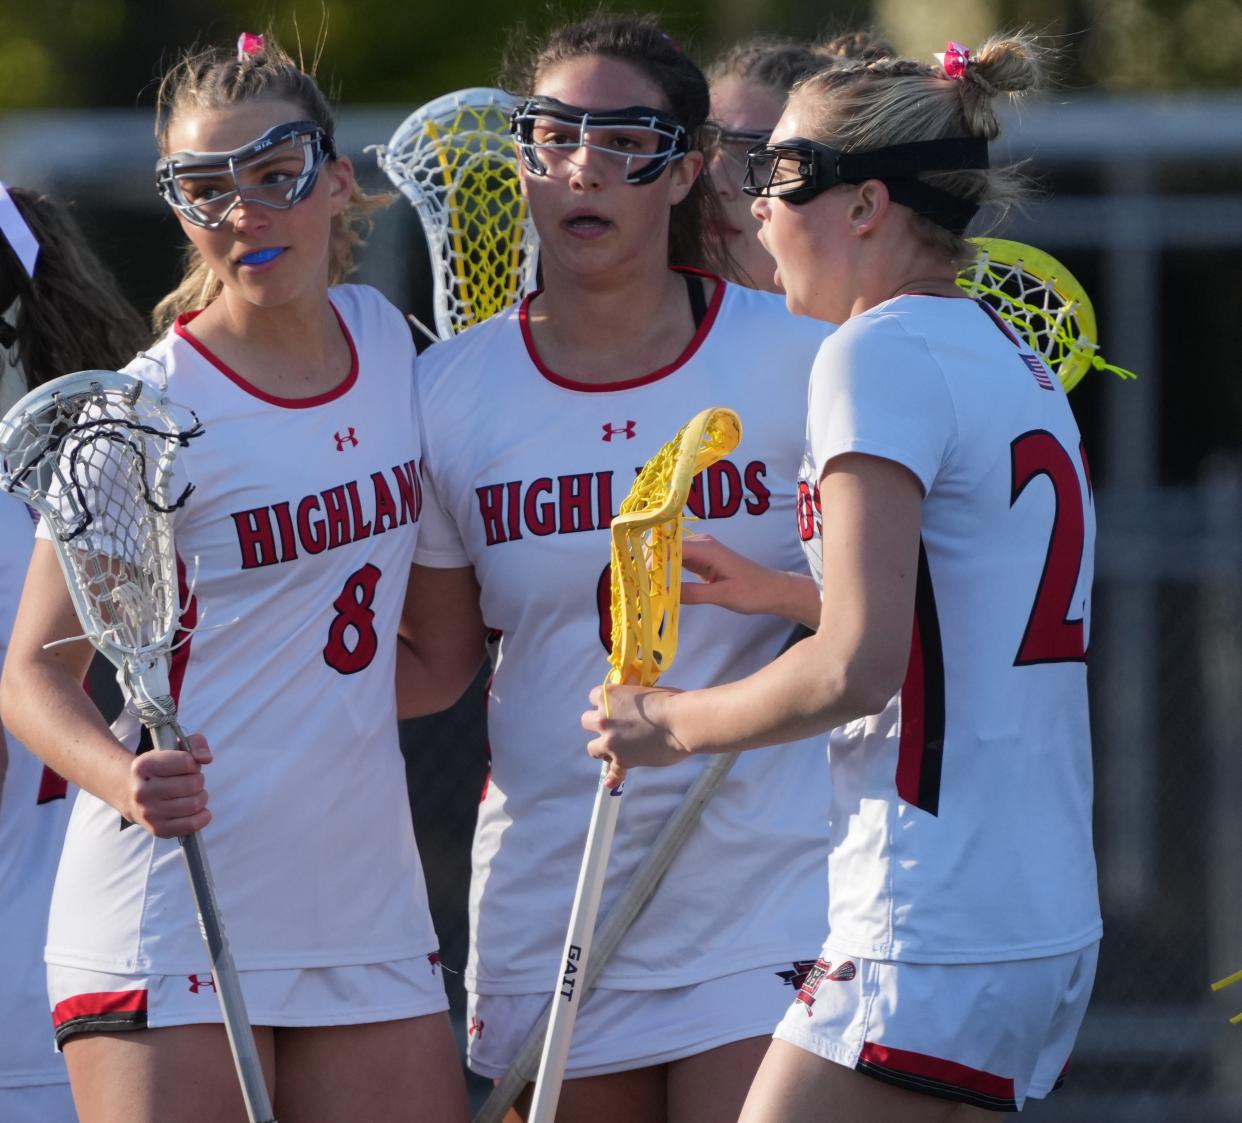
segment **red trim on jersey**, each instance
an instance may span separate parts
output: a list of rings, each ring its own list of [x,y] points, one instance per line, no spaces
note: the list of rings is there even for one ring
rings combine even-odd
[[[993,322],[1006,336],[1013,344],[1021,350],[1027,347],[1016,335],[1004,320],[992,307],[982,300],[975,298],[975,302],[989,317]]]
[[[529,323],[529,308],[531,303],[543,290],[536,290],[524,298],[519,308],[518,315],[522,337],[532,363],[545,379],[563,388],[586,393],[603,393],[634,388],[652,383],[672,374],[691,359],[706,339],[719,312],[727,282],[714,274],[684,267],[673,267],[674,272],[701,276],[716,282],[716,288],[703,319],[688,345],[674,362],[646,375],[620,381],[605,383],[589,383],[573,380],[557,374],[544,364],[535,347]]]
[[[921,541],[910,656],[901,692],[901,727],[895,780],[899,798],[935,816],[938,811],[945,728],[944,665],[938,617],[925,547]]]
[[[359,368],[357,349],[347,325],[337,309],[329,302],[347,343],[350,354],[350,369],[344,380],[334,388],[322,394],[304,398],[283,398],[268,393],[256,387],[222,361],[188,330],[188,324],[201,313],[202,309],[191,311],[178,316],[174,325],[175,334],[183,339],[208,361],[242,390],[266,403],[289,409],[301,409],[322,405],[338,399],[349,391],[356,382]]]
[[[1014,1083],[1012,1079],[951,1061],[911,1051],[892,1048],[865,1041],[856,1067],[860,1070],[909,1088],[998,1110],[1014,1110],[1016,1106]]]
[[[174,641],[175,646],[172,655],[169,680],[171,694],[174,704],[179,704],[182,687],[192,644],[193,631],[197,624],[197,598],[193,597],[186,601],[189,594],[185,563],[179,554],[177,555],[178,598],[184,607]]]
[[[88,993],[71,997],[57,1004],[52,1011],[53,1027],[58,1027],[76,1018],[88,1017],[93,1018],[109,1014],[130,1013],[146,1013],[148,1006],[148,990]]]

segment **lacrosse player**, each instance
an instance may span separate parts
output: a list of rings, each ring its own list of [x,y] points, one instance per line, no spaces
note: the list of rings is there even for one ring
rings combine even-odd
[[[584,715],[592,755],[614,762],[613,783],[625,768],[757,746],[828,730],[834,794],[828,940],[781,1023],[741,1116],[748,1123],[818,1118],[963,1121],[1014,1109],[1053,1090],[1064,1069],[1088,1000],[1101,930],[1091,836],[1091,758],[1086,677],[1095,524],[1089,474],[1074,416],[1055,377],[989,308],[966,297],[955,283],[956,269],[975,252],[961,234],[981,203],[1010,201],[1018,190],[1009,168],[988,169],[987,142],[1000,132],[993,97],[1032,89],[1042,76],[1039,50],[1029,38],[990,38],[977,53],[951,43],[939,67],[893,58],[820,72],[796,87],[769,144],[750,153],[747,186],[792,310],[842,325],[823,346],[812,371],[798,525],[816,581],[792,595],[790,581],[715,550],[705,598],[786,612],[819,630],[758,673],[729,685],[687,693],[610,689],[611,718],[596,709]]]
[[[737,451],[702,474],[687,505],[697,529],[761,554],[774,566],[802,570],[796,540],[781,530],[792,522],[808,369],[827,328],[789,315],[778,298],[723,281],[716,206],[698,137],[710,104],[706,79],[678,44],[649,20],[598,18],[564,28],[534,47],[506,83],[521,99],[513,120],[524,189],[540,240],[544,288],[515,307],[424,353],[418,369],[426,509],[411,585],[403,704],[410,715],[450,704],[477,670],[484,636],[491,630],[497,651],[487,710],[492,769],[475,832],[468,987],[469,1063],[481,1075],[501,1079],[561,982],[561,954],[599,769],[582,755],[576,691],[604,678],[610,633],[609,526],[639,467],[699,409],[725,405],[741,415],[744,435]],[[600,1121],[726,1119],[735,1117],[766,1041],[823,930],[827,776],[821,752],[805,741],[733,770],[580,1009],[558,1118]],[[685,614],[672,682],[702,686],[757,667],[778,652],[790,633],[786,622],[757,616],[741,623],[710,607]],[[600,913],[605,917],[694,779],[689,770],[670,781],[655,773],[628,792],[620,817]]]
[[[43,960],[50,895],[68,818],[68,786],[0,726],[0,926],[8,959],[0,983],[0,1117],[8,1123],[71,1123],[75,1118],[64,1061],[56,1052],[47,1013],[47,992]],[[35,386],[71,369],[125,363],[145,340],[147,332],[138,315],[123,298],[66,209],[32,190],[0,186],[0,415]],[[3,662],[34,540],[34,525],[29,510],[18,499],[0,491],[0,668]]]
[[[2,691],[6,720],[46,762],[80,786],[53,899],[47,954],[53,1016],[82,1119],[162,1121],[186,1117],[223,1123],[241,1118],[242,1103],[176,837],[203,829],[242,987],[278,1117],[294,1120],[408,1120],[462,1122],[468,1112],[398,752],[394,687],[395,633],[420,520],[419,441],[413,410],[414,345],[404,318],[373,289],[342,285],[368,206],[333,138],[333,116],[313,77],[274,44],[246,34],[235,51],[210,49],[186,56],[165,75],[159,98],[157,186],[191,243],[187,276],[156,310],[164,336],[125,368],[197,414],[205,432],[175,463],[180,482],[194,485],[175,517],[176,543],[185,567],[183,638],[174,655],[171,684],[192,749],[144,751],[128,714],[109,732],[80,692],[87,645],[43,646],[80,633],[50,542],[37,542]]]
[[[746,41],[727,50],[707,70],[711,91],[711,117],[708,126],[711,141],[708,168],[723,208],[722,238],[737,268],[728,279],[773,293],[781,291],[773,278],[775,264],[758,239],[759,223],[750,210],[751,198],[742,191],[748,149],[768,141],[792,85],[816,71],[858,57],[885,57],[895,53],[885,42],[860,32],[836,37],[821,46],[765,37]]]

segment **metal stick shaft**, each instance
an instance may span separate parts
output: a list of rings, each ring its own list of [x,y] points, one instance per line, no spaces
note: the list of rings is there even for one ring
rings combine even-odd
[[[239,980],[226,937],[202,838],[196,831],[179,839],[190,880],[201,932],[207,947],[211,970],[227,1036],[237,1072],[250,1123],[276,1123]],[[153,744],[160,749],[185,749],[184,737],[175,720],[149,726]]]
[[[529,1115],[529,1123],[553,1123],[581,995],[577,985],[588,965],[592,940],[622,795],[622,788],[609,789],[603,784],[609,767],[606,762],[602,767],[562,959],[562,973],[557,981],[553,1007]]]
[[[677,810],[668,820],[652,844],[648,853],[598,930],[592,943],[591,954],[578,988],[577,1002],[581,1003],[592,988],[627,931],[645,906],[696,824],[703,809],[721,785],[737,759],[736,753],[717,756],[703,770],[688,790]],[[550,1000],[540,1018],[528,1033],[504,1077],[500,1080],[474,1118],[474,1123],[499,1123],[537,1071],[553,1006]]]

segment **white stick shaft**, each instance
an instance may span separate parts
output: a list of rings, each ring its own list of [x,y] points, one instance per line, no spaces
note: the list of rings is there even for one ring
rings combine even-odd
[[[703,809],[724,781],[737,758],[737,754],[723,754],[712,759],[692,784],[675,813],[667,820],[638,869],[596,933],[584,979],[577,984],[577,1002],[581,1002],[590,991],[623,937],[655,891],[672,862],[697,823]],[[535,1074],[552,1009],[550,1001],[540,1018],[528,1033],[504,1077],[500,1080],[474,1118],[473,1123],[499,1123]]]
[[[606,762],[602,768],[562,958],[562,972],[555,985],[554,1002],[527,1123],[552,1123],[555,1116],[578,1008],[585,988],[580,986],[586,971],[623,789],[607,789],[603,783],[610,766]]]
[[[202,838],[196,831],[179,839],[190,880],[201,932],[206,943],[212,975],[227,1037],[233,1057],[250,1123],[275,1123],[264,1077],[238,976],[227,941]],[[161,749],[183,748],[183,737],[174,721],[150,726],[153,745]]]

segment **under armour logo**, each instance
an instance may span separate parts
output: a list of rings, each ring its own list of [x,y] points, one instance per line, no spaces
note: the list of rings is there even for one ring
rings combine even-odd
[[[468,1036],[481,1038],[484,1028],[484,1022],[472,1016],[468,1030]]]
[[[608,423],[602,425],[603,434],[602,441],[611,442],[614,436],[624,434],[627,440],[635,437],[636,420],[627,420],[623,426],[613,426]]]
[[[344,451],[345,443],[348,442],[352,446],[358,446],[355,428],[350,426],[344,435],[338,432],[334,433],[337,451]]]
[[[189,990],[194,993],[199,993],[200,989],[209,987],[213,993],[216,992],[216,985],[213,976],[210,974],[203,978],[196,974],[192,974],[187,977],[189,981]]]

